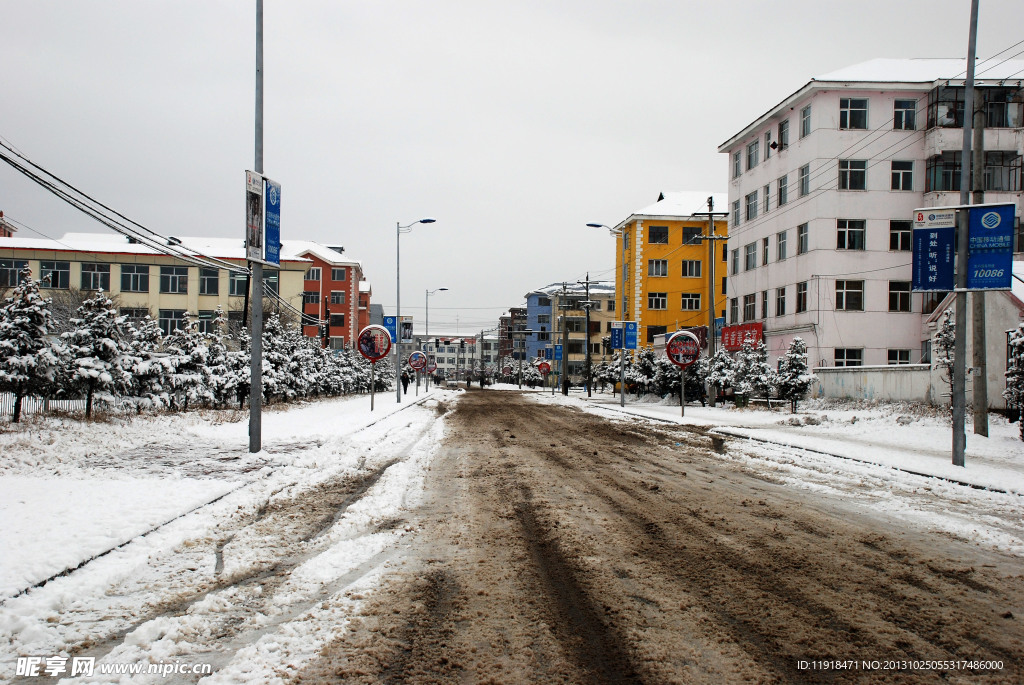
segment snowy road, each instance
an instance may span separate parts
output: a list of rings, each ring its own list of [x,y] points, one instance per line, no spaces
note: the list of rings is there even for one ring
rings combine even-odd
[[[578,401],[539,393],[439,391],[417,404],[383,405],[371,416],[364,398],[314,403],[265,414],[266,451],[252,457],[237,452],[244,439],[244,421],[214,426],[187,415],[107,428],[101,439],[86,425],[59,451],[38,450],[34,434],[0,436],[16,459],[4,483],[45,471],[100,483],[104,474],[122,474],[121,490],[144,483],[153,496],[180,483],[189,497],[229,494],[53,581],[0,603],[0,676],[18,684],[56,680],[14,675],[17,656],[95,657],[97,673],[67,682],[509,682],[1020,682],[1024,677],[1024,576],[1024,496],[975,490],[936,479],[742,439],[728,439],[722,452],[714,451],[705,426],[679,426],[599,412]],[[184,666],[173,674],[100,675],[99,666],[146,668],[151,664]],[[878,667],[834,670],[837,659]],[[1001,662],[1002,668],[971,667],[963,661]],[[210,670],[210,675],[180,672],[195,664]],[[51,574],[24,563],[24,573]]]

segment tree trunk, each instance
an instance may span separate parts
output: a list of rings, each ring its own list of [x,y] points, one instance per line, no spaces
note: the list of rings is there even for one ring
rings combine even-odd
[[[92,407],[94,388],[94,382],[90,381],[87,392],[86,418],[91,418],[92,411]]]
[[[15,391],[15,399],[12,419],[13,423],[18,423],[20,420],[21,411],[22,407],[22,402],[24,395],[21,391]]]

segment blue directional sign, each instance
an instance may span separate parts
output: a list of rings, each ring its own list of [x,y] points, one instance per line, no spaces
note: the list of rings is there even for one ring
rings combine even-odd
[[[954,240],[955,228],[951,226],[913,229],[912,248],[912,290],[916,292],[941,291],[950,291],[954,289]]]
[[[391,337],[392,343],[394,343],[397,339],[397,317],[393,316],[383,316],[383,325]]]
[[[623,323],[625,328],[624,337],[624,348],[633,350],[638,349],[638,332],[639,328],[637,322],[633,321],[627,321]]]
[[[558,361],[562,360],[563,349],[562,345],[559,344],[554,346],[554,361]]]
[[[548,360],[553,360],[553,349],[549,347],[548,347],[544,349],[544,358]]]

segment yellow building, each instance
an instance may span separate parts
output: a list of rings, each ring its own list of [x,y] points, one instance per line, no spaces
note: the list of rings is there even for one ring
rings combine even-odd
[[[637,211],[613,228],[620,234],[616,250],[616,290],[621,301],[624,286],[626,305],[625,320],[639,321],[641,346],[651,344],[655,335],[695,326],[708,326],[710,322],[709,289],[713,293],[715,317],[725,317],[727,262],[726,240],[701,240],[709,235],[708,198],[714,198],[713,211],[725,213],[728,195],[715,193],[681,192],[663,194],[656,203]],[[714,236],[728,236],[727,222],[723,216],[714,222]],[[623,252],[626,264],[625,284],[623,287]]]

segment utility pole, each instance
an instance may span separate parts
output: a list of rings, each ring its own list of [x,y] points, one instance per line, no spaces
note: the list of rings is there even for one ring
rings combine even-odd
[[[585,299],[582,305],[585,311],[585,380],[588,397],[592,397],[591,387],[592,383],[591,368],[590,320],[590,312],[594,303],[589,299],[589,273],[588,271],[584,282],[576,281],[585,285]]]
[[[966,437],[965,433],[966,339],[968,253],[969,212],[963,209],[959,212],[955,301],[954,367],[951,404],[953,417],[952,462],[954,466],[965,466]],[[960,205],[968,205],[970,198],[970,166],[973,125],[975,61],[978,12],[978,0],[972,0],[971,9],[964,101],[963,138],[960,181],[961,185]]]
[[[262,306],[263,264],[254,260],[251,264],[252,312],[250,373],[249,452],[254,453],[261,451],[262,354],[263,310]],[[255,95],[255,150],[254,171],[262,176],[263,170],[263,0],[256,0],[256,72]]]
[[[972,308],[972,348],[973,365],[975,372],[973,376],[973,406],[974,434],[989,437],[986,347],[986,291],[976,291],[971,294]],[[978,205],[984,202],[984,133],[986,121],[985,107],[981,97],[976,97],[973,115],[972,186],[973,196],[970,204]]]
[[[708,356],[709,362],[715,355],[716,351],[715,322],[716,317],[715,286],[715,268],[717,260],[717,240],[727,240],[727,236],[716,236],[714,228],[714,216],[728,217],[728,212],[713,212],[714,201],[710,195],[707,199],[708,209],[708,232],[706,236],[701,236],[700,240],[709,242],[708,321]],[[715,407],[716,403],[717,388],[709,386],[707,390],[710,406]],[[695,217],[706,213],[694,213]]]
[[[562,349],[563,347],[561,370],[562,377],[561,382],[563,395],[568,397],[569,391],[568,364],[569,337],[568,336],[568,318],[567,314],[569,306],[567,303],[567,284],[563,281],[562,288],[562,296],[561,303],[559,307],[563,312],[561,317],[562,327]]]

